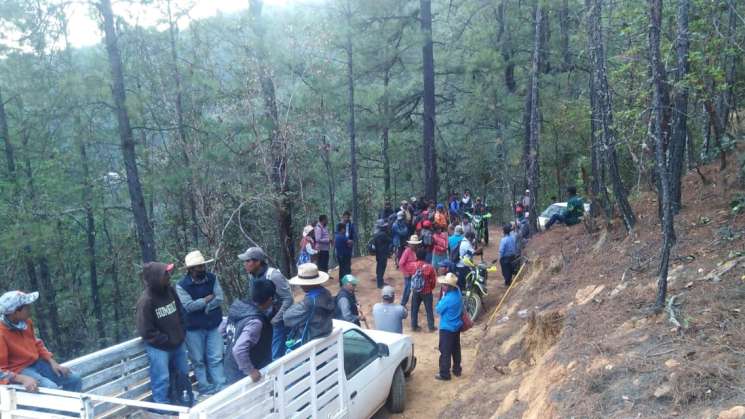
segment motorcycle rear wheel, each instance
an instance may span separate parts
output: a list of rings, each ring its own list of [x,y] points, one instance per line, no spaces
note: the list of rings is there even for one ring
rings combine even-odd
[[[481,298],[477,293],[472,292],[468,293],[464,296],[464,308],[468,314],[471,320],[475,322],[482,309],[483,304]]]

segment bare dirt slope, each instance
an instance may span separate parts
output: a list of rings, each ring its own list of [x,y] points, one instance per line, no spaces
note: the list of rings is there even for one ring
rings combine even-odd
[[[527,250],[530,265],[489,327],[483,326],[475,364],[454,400],[438,415],[442,417],[543,418],[654,418],[679,417],[706,418],[743,417],[745,401],[745,275],[745,215],[732,214],[729,201],[742,192],[735,190],[735,172],[718,173],[718,168],[703,168],[707,182],[694,172],[684,180],[684,208],[676,220],[678,243],[671,258],[669,296],[675,296],[672,312],[680,327],[671,322],[669,313],[655,314],[650,310],[655,296],[660,237],[655,194],[645,194],[633,204],[640,220],[633,235],[627,236],[619,224],[590,233],[583,225],[567,228],[562,226],[532,239]],[[732,416],[718,416],[727,409]]]
[[[419,325],[424,330],[420,332],[411,332],[410,318],[404,322],[404,332],[412,337],[415,345],[415,352],[418,362],[416,369],[407,382],[407,403],[405,413],[393,416],[383,409],[375,418],[429,418],[437,415],[459,394],[464,391],[461,387],[468,383],[466,377],[472,376],[477,345],[482,331],[475,328],[463,334],[462,340],[463,374],[461,378],[455,378],[449,382],[438,381],[433,378],[438,371],[438,332],[427,332],[425,311],[422,305],[419,316]],[[374,328],[372,317],[372,305],[381,301],[380,292],[376,287],[375,274],[375,260],[373,256],[354,258],[351,271],[360,279],[360,284],[357,288],[357,297],[368,320],[369,327]],[[487,282],[490,293],[487,297],[485,311],[477,323],[483,322],[505,290],[501,276],[498,274]],[[397,301],[403,291],[403,278],[390,259],[386,273],[386,281],[396,288]],[[498,242],[486,248],[483,261],[489,262],[498,256]],[[332,269],[328,288],[335,295],[338,290],[338,279],[335,269]],[[495,228],[491,232],[491,237],[499,237]],[[439,320],[436,315],[435,322]]]

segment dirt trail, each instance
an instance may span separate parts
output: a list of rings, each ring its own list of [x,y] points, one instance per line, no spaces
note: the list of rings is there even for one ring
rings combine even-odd
[[[412,336],[418,364],[415,371],[407,381],[407,401],[405,413],[392,415],[383,408],[374,418],[426,418],[437,417],[461,390],[460,387],[468,383],[467,377],[472,376],[477,345],[481,337],[479,326],[488,318],[505,289],[501,274],[491,274],[487,284],[489,293],[486,299],[484,309],[473,329],[463,334],[461,339],[463,366],[463,375],[448,382],[437,381],[433,378],[438,371],[438,332],[426,332],[426,315],[422,304],[419,313],[419,325],[423,330],[415,333],[411,330],[410,317],[404,321],[404,333]],[[370,327],[375,328],[372,318],[372,308],[374,304],[381,301],[380,290],[376,288],[375,271],[375,256],[367,256],[353,259],[352,272],[360,281],[356,294]],[[398,302],[403,291],[403,277],[390,258],[386,272],[386,281],[396,289],[396,298]],[[484,261],[488,263],[498,257],[498,243],[493,240],[484,252]],[[338,290],[338,280],[335,269],[332,269],[328,287],[334,296]],[[501,231],[490,229],[491,238],[501,238]],[[436,325],[440,319],[435,315]]]

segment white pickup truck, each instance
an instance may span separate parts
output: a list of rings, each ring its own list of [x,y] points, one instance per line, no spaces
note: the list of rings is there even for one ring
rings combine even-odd
[[[83,393],[44,389],[32,394],[19,386],[0,386],[0,419],[37,418],[114,418],[141,417],[142,409],[155,409],[177,415],[179,419],[286,418],[369,418],[385,405],[394,413],[403,412],[405,404],[405,379],[416,366],[413,344],[409,336],[373,330],[364,330],[350,323],[334,320],[334,329],[331,335],[311,341],[262,369],[263,378],[255,384],[247,377],[190,408],[148,402],[150,391],[147,360],[141,340],[137,338],[64,363],[83,377]]]

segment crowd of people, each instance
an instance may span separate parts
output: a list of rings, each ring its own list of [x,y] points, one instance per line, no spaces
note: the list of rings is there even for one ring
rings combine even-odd
[[[188,378],[191,363],[200,395],[209,395],[246,376],[259,382],[262,368],[308,341],[331,334],[333,318],[367,326],[367,320],[357,300],[355,292],[360,280],[352,274],[351,257],[358,235],[350,213],[346,210],[332,237],[327,228],[328,218],[321,214],[315,226],[305,226],[300,243],[297,275],[288,280],[279,269],[269,266],[267,256],[260,247],[251,247],[237,256],[247,273],[246,297],[234,301],[223,314],[224,295],[219,278],[207,268],[214,260],[207,260],[198,249],[184,256],[183,276],[173,286],[171,278],[177,270],[174,263],[148,262],[142,268],[143,290],[136,307],[136,326],[146,348],[153,403],[191,404],[179,397],[178,385],[191,388]],[[386,202],[375,224],[373,237],[368,247],[376,257],[376,285],[381,291],[381,302],[374,305],[372,312],[375,328],[401,334],[404,320],[410,316],[412,332],[419,332],[419,310],[423,304],[429,333],[439,331],[440,354],[438,380],[447,380],[462,373],[460,339],[463,317],[462,293],[469,268],[468,260],[483,252],[481,241],[469,222],[467,214],[486,214],[487,208],[479,197],[472,201],[470,191],[465,190],[461,199],[453,193],[446,204],[414,198],[402,201],[398,211]],[[52,354],[35,334],[30,307],[38,298],[38,292],[26,293],[16,290],[0,295],[0,384],[17,383],[34,392],[40,387],[80,392],[83,382],[75,372],[57,363]],[[503,225],[504,236],[499,243],[499,261],[506,286],[510,286],[519,259],[526,208],[530,207],[530,193],[515,205],[516,221]],[[571,186],[567,207],[548,221],[546,229],[558,222],[570,225],[578,223],[584,211],[583,201]],[[397,305],[395,287],[384,279],[388,260],[392,255],[403,276],[402,295]],[[334,297],[325,285],[329,279],[329,250],[333,247],[338,264],[339,293]],[[295,303],[291,286],[302,288],[303,298]],[[437,304],[434,299],[438,283],[440,288]]]

